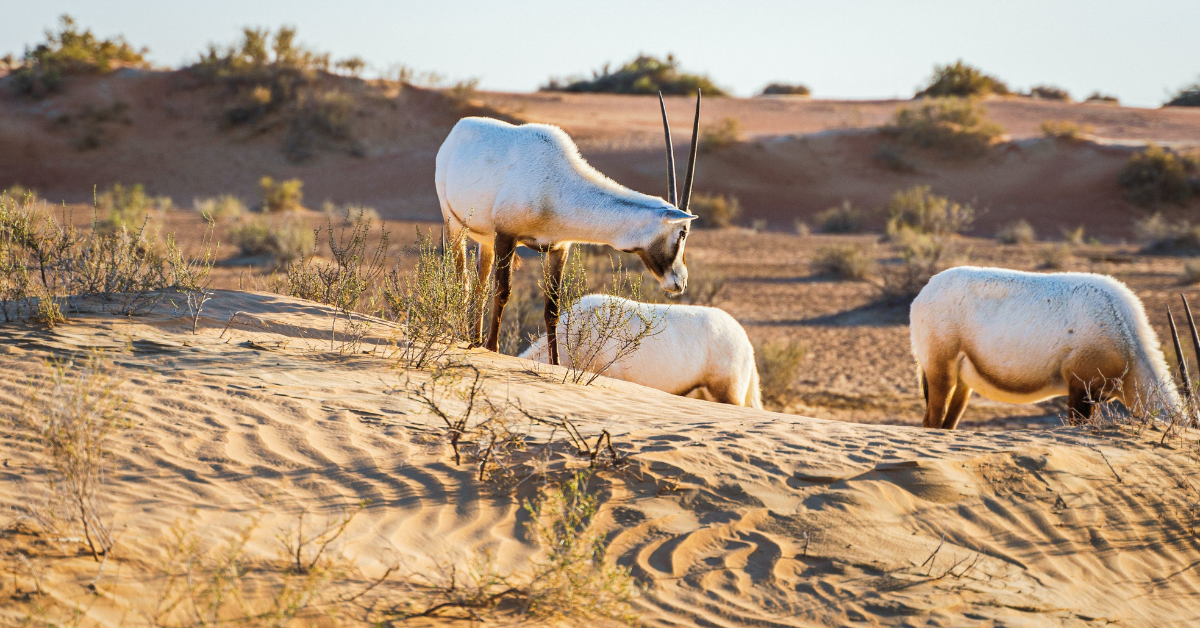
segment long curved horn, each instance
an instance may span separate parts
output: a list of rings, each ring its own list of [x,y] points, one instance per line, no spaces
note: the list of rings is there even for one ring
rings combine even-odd
[[[673,154],[673,144],[666,111],[661,91],[658,92],[664,128],[669,187],[669,203],[678,207],[676,176]]]
[[[1183,385],[1183,391],[1185,395],[1190,398],[1192,388],[1186,358],[1183,354],[1176,327],[1169,305],[1167,307],[1168,319],[1175,351],[1179,365],[1179,370]]]
[[[691,141],[691,146],[685,182],[681,204],[677,206],[681,210],[690,212],[689,208],[693,182],[698,146],[699,135],[698,130],[701,102],[701,91],[698,87],[697,92],[696,108]]]
[[[1197,359],[1200,360],[1200,333],[1197,332],[1197,328],[1188,302],[1185,296],[1181,293],[1180,295],[1184,305],[1187,316],[1193,343],[1194,350],[1196,351]]]

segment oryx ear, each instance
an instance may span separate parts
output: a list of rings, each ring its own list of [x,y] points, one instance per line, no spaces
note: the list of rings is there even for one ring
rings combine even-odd
[[[695,219],[699,216],[674,208],[663,210],[662,215],[662,219],[665,224],[678,224],[687,222]]]

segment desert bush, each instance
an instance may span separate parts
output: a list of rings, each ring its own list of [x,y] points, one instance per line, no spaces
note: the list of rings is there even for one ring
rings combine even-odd
[[[432,89],[441,87],[446,81],[446,75],[433,71],[420,71],[403,63],[393,63],[382,73],[383,79],[391,81],[410,84]]]
[[[312,253],[315,245],[315,233],[299,222],[289,220],[273,221],[265,217],[258,216],[250,218],[231,229],[228,234],[243,256],[255,256],[270,255],[275,265],[284,266],[303,259]]]
[[[1055,139],[1064,140],[1078,140],[1084,135],[1091,135],[1095,133],[1095,127],[1085,124],[1081,125],[1067,120],[1047,120],[1042,122],[1040,128],[1044,136]]]
[[[664,95],[692,95],[699,89],[707,96],[723,96],[728,94],[712,82],[707,76],[683,73],[679,69],[680,65],[674,55],[668,54],[666,60],[646,55],[640,55],[613,72],[607,63],[599,71],[593,71],[591,80],[580,77],[564,79],[552,78],[544,85],[539,88],[543,91],[622,93],[629,94],[654,94],[661,91]]]
[[[935,150],[947,156],[971,157],[983,155],[997,142],[1005,131],[1001,126],[987,119],[985,108],[968,99],[952,98],[937,98],[924,101],[915,107],[903,107],[897,110],[891,122],[882,128],[883,133],[894,138],[902,146]]]
[[[360,56],[355,55],[338,61],[334,64],[334,67],[345,72],[352,77],[357,78],[368,65],[366,61]]]
[[[1015,222],[1005,225],[997,232],[996,239],[1000,244],[1028,244],[1036,241],[1036,233],[1033,227],[1026,220],[1022,219]]]
[[[792,386],[799,375],[801,364],[807,352],[806,347],[800,342],[793,340],[774,341],[759,345],[755,349],[755,353],[763,400],[779,409],[786,406],[792,398]]]
[[[872,155],[872,159],[893,172],[904,174],[915,172],[917,168],[916,164],[907,156],[903,147],[893,145],[888,142],[883,142]]]
[[[1119,98],[1115,96],[1095,91],[1085,99],[1085,103],[1108,104],[1119,105]]]
[[[699,261],[695,260],[688,263],[689,275],[687,289],[683,294],[676,296],[672,300],[687,304],[707,306],[712,307],[718,302],[727,282],[727,278],[721,273]]]
[[[690,202],[690,210],[699,217],[697,221],[696,228],[712,228],[716,229],[732,227],[741,214],[742,209],[738,197],[730,195],[695,193]]]
[[[118,66],[150,67],[144,56],[149,52],[146,48],[136,50],[121,36],[111,39],[99,39],[88,29],[80,31],[71,17],[65,14],[60,17],[59,32],[46,31],[46,41],[26,50],[20,63],[11,63],[11,87],[16,93],[34,96],[41,96],[61,89],[67,76],[74,74],[97,74],[109,72]]]
[[[1080,225],[1072,229],[1064,227],[1060,229],[1064,242],[1072,246],[1082,246],[1085,242],[1085,229],[1084,225]]]
[[[1061,270],[1066,268],[1072,256],[1071,246],[1066,243],[1059,243],[1057,244],[1048,244],[1039,251],[1039,268],[1050,270]]]
[[[339,205],[327,200],[322,205],[322,212],[330,219],[336,219],[346,226],[350,225],[360,216],[382,225],[383,223],[379,213],[375,208],[349,203]]]
[[[886,299],[898,301],[908,301],[915,297],[933,276],[950,266],[952,240],[950,233],[920,233],[906,226],[897,233],[895,244],[899,249],[901,264],[895,269],[883,275],[883,293]]]
[[[1048,85],[1039,85],[1031,88],[1027,95],[1033,98],[1071,102],[1072,98],[1067,90],[1056,86]]]
[[[862,245],[848,244],[822,247],[817,250],[813,263],[814,269],[819,273],[832,275],[840,279],[860,281],[866,279],[875,273],[876,267],[874,256],[871,250]]]
[[[1200,81],[1198,81],[1182,88],[1167,101],[1163,106],[1184,106],[1195,107],[1200,106]]]
[[[1139,206],[1156,207],[1167,203],[1184,204],[1200,193],[1200,152],[1182,152],[1150,144],[1145,150],[1131,157],[1118,176],[1118,184],[1127,200]]]
[[[109,441],[117,433],[131,424],[125,416],[126,403],[116,392],[121,383],[102,354],[92,353],[78,365],[73,362],[51,362],[48,382],[30,385],[30,393],[18,416],[18,425],[40,451],[39,469],[45,479],[48,497],[44,503],[24,506],[25,514],[51,534],[80,538],[96,561],[108,554],[115,542],[112,515],[105,486],[108,463],[111,456]]]
[[[351,123],[357,109],[356,100],[349,94],[336,90],[310,90],[302,92],[298,95],[294,111],[290,117],[289,126],[284,138],[284,153],[291,162],[302,162],[311,157],[323,141],[347,141],[353,138]]]
[[[417,229],[415,263],[410,272],[403,274],[397,269],[391,270],[385,278],[382,295],[386,314],[403,325],[404,335],[398,346],[398,358],[413,368],[421,368],[444,357],[462,342],[475,342],[475,328],[486,307],[490,293],[487,287],[488,278],[479,276],[473,250],[468,252],[461,271],[457,267],[453,250],[466,244],[465,230],[445,247],[437,247],[430,236]],[[473,288],[482,280],[484,289],[478,291]]]
[[[38,194],[36,190],[29,189],[19,184],[14,184],[5,189],[0,191],[0,203],[19,204],[27,202],[31,203],[38,200]]]
[[[460,111],[468,107],[473,99],[477,98],[480,79],[476,78],[472,78],[459,81],[444,91],[446,97],[449,104],[456,110]]]
[[[934,73],[927,86],[916,94],[916,97],[969,97],[986,96],[991,94],[1004,95],[1011,93],[1006,84],[995,77],[985,74],[977,68],[966,64],[960,59],[953,64],[935,66]]]
[[[706,153],[711,152],[734,145],[740,141],[741,137],[740,124],[735,118],[726,117],[716,123],[707,125],[701,129],[701,134],[699,142],[699,150]]]
[[[760,95],[786,95],[807,96],[811,95],[811,90],[806,86],[802,84],[776,83],[769,83],[760,93]]]
[[[104,228],[112,230],[124,228],[128,229],[141,227],[147,221],[147,211],[151,205],[151,199],[145,194],[144,187],[140,184],[135,184],[127,187],[115,182],[112,187],[99,195],[96,200],[96,208],[106,214],[99,224]]]
[[[263,193],[262,210],[268,212],[290,211],[302,209],[303,196],[302,192],[303,182],[299,179],[294,179],[278,181],[269,176],[265,176],[260,179],[260,187]]]
[[[238,197],[228,194],[224,194],[216,197],[206,198],[197,198],[193,200],[193,208],[204,216],[217,222],[231,221],[240,219],[246,211],[246,206]]]
[[[865,211],[854,207],[849,200],[844,200],[841,205],[829,208],[814,215],[813,220],[819,232],[826,233],[857,233],[863,230],[867,216]]]
[[[1153,254],[1194,255],[1200,252],[1200,226],[1193,226],[1186,218],[1173,223],[1158,212],[1134,222],[1134,237],[1144,244],[1140,252]]]
[[[802,237],[806,237],[810,235],[812,230],[807,221],[798,217],[793,219],[793,229],[796,235]]]
[[[949,235],[961,233],[970,227],[974,219],[974,209],[969,205],[962,205],[945,197],[932,193],[930,186],[925,185],[894,192],[885,209],[887,217],[886,232],[890,238],[895,239],[902,230],[910,230],[919,234]]]
[[[1200,283],[1200,259],[1191,259],[1184,262],[1181,278],[1182,282],[1189,285]]]

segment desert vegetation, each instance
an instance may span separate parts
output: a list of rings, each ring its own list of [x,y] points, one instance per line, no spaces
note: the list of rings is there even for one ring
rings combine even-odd
[[[739,199],[735,196],[718,194],[696,193],[691,201],[691,211],[699,217],[696,226],[700,228],[708,228],[719,229],[732,227],[741,216],[742,208]]]
[[[978,157],[987,153],[1004,133],[1004,129],[987,118],[986,109],[973,100],[953,97],[924,100],[916,106],[899,108],[892,120],[881,131],[905,148],[926,149],[948,157]]]
[[[844,200],[840,205],[828,208],[814,215],[813,221],[818,231],[824,233],[857,233],[864,229],[867,216],[866,211],[856,207],[848,200]]]
[[[809,87],[804,84],[775,82],[769,84],[761,90],[760,95],[764,96],[775,95],[808,96],[812,95]]]
[[[16,93],[37,97],[62,90],[68,77],[72,75],[107,73],[119,67],[150,67],[144,56],[149,52],[146,48],[136,49],[121,36],[113,38],[99,38],[89,29],[80,30],[73,18],[65,14],[59,18],[60,24],[58,31],[47,30],[45,41],[27,49],[19,61],[10,53],[1,60],[12,76],[11,87]]]
[[[1005,83],[973,66],[966,64],[960,59],[953,64],[935,66],[933,75],[926,86],[916,93],[915,97],[978,97],[992,95],[1006,95],[1011,92]]]
[[[579,77],[563,79],[552,78],[540,88],[545,91],[580,92],[596,92],[630,94],[653,94],[661,92],[665,95],[692,95],[700,88],[705,96],[722,96],[727,94],[706,76],[685,73],[680,70],[680,62],[670,53],[665,60],[642,54],[613,71],[607,63],[601,69],[593,71],[591,79]]]
[[[1182,88],[1175,93],[1163,106],[1186,106],[1193,107],[1200,106],[1200,80]]]
[[[710,153],[733,145],[741,141],[741,129],[740,124],[735,118],[726,117],[717,122],[704,126],[701,131],[699,150],[705,153]]]
[[[1088,103],[1103,104],[1119,105],[1120,102],[1118,96],[1103,93],[1099,91],[1095,91],[1086,98],[1084,102]]]
[[[1072,98],[1066,89],[1051,85],[1038,85],[1031,88],[1026,95],[1030,97],[1047,100],[1054,100],[1068,102],[1072,102]]]
[[[1118,183],[1126,199],[1136,205],[1153,208],[1168,204],[1184,205],[1200,193],[1200,155],[1194,152],[1180,151],[1151,144],[1146,149],[1132,157],[1118,176]]]
[[[1022,219],[1004,226],[996,233],[996,240],[1002,244],[1029,244],[1037,240],[1035,230],[1029,222]]]

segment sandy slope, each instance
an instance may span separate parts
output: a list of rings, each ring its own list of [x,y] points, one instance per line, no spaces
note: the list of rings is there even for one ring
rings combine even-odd
[[[598,523],[609,531],[609,558],[629,567],[649,588],[638,604],[648,625],[775,626],[910,625],[914,626],[1187,625],[1200,615],[1200,542],[1193,532],[1198,470],[1187,447],[1154,448],[1158,435],[1096,435],[1069,429],[1003,433],[931,432],[905,427],[854,425],[710,404],[607,381],[588,387],[564,385],[514,359],[473,351],[466,357],[487,373],[491,395],[515,397],[531,412],[572,416],[586,435],[607,427],[630,464],[600,474],[604,500]],[[161,556],[171,522],[189,518],[210,539],[232,530],[253,516],[265,495],[277,493],[250,548],[256,556],[274,552],[273,535],[301,505],[325,514],[363,497],[374,500],[337,549],[371,576],[395,560],[418,572],[489,550],[503,569],[517,568],[537,550],[525,542],[516,498],[529,496],[532,486],[500,490],[477,482],[473,465],[455,467],[430,418],[393,387],[427,375],[399,370],[379,355],[339,355],[325,350],[326,309],[275,295],[221,292],[205,311],[198,336],[167,308],[145,317],[85,316],[51,331],[13,325],[0,326],[0,401],[9,413],[25,396],[24,380],[49,356],[68,356],[84,348],[105,347],[122,370],[134,425],[116,444],[112,494],[122,531],[117,562],[98,582],[99,597],[69,584],[67,575],[94,568],[87,559],[62,559],[52,588],[63,600],[88,602],[91,614],[115,623],[152,597],[146,577]],[[32,460],[27,446],[6,429],[1,441],[0,504],[22,503]],[[0,605],[6,623],[28,609],[16,595]],[[581,460],[559,451],[550,453],[549,467],[581,466]],[[225,335],[218,337],[234,310],[249,313]],[[6,576],[2,595],[14,595]]]

